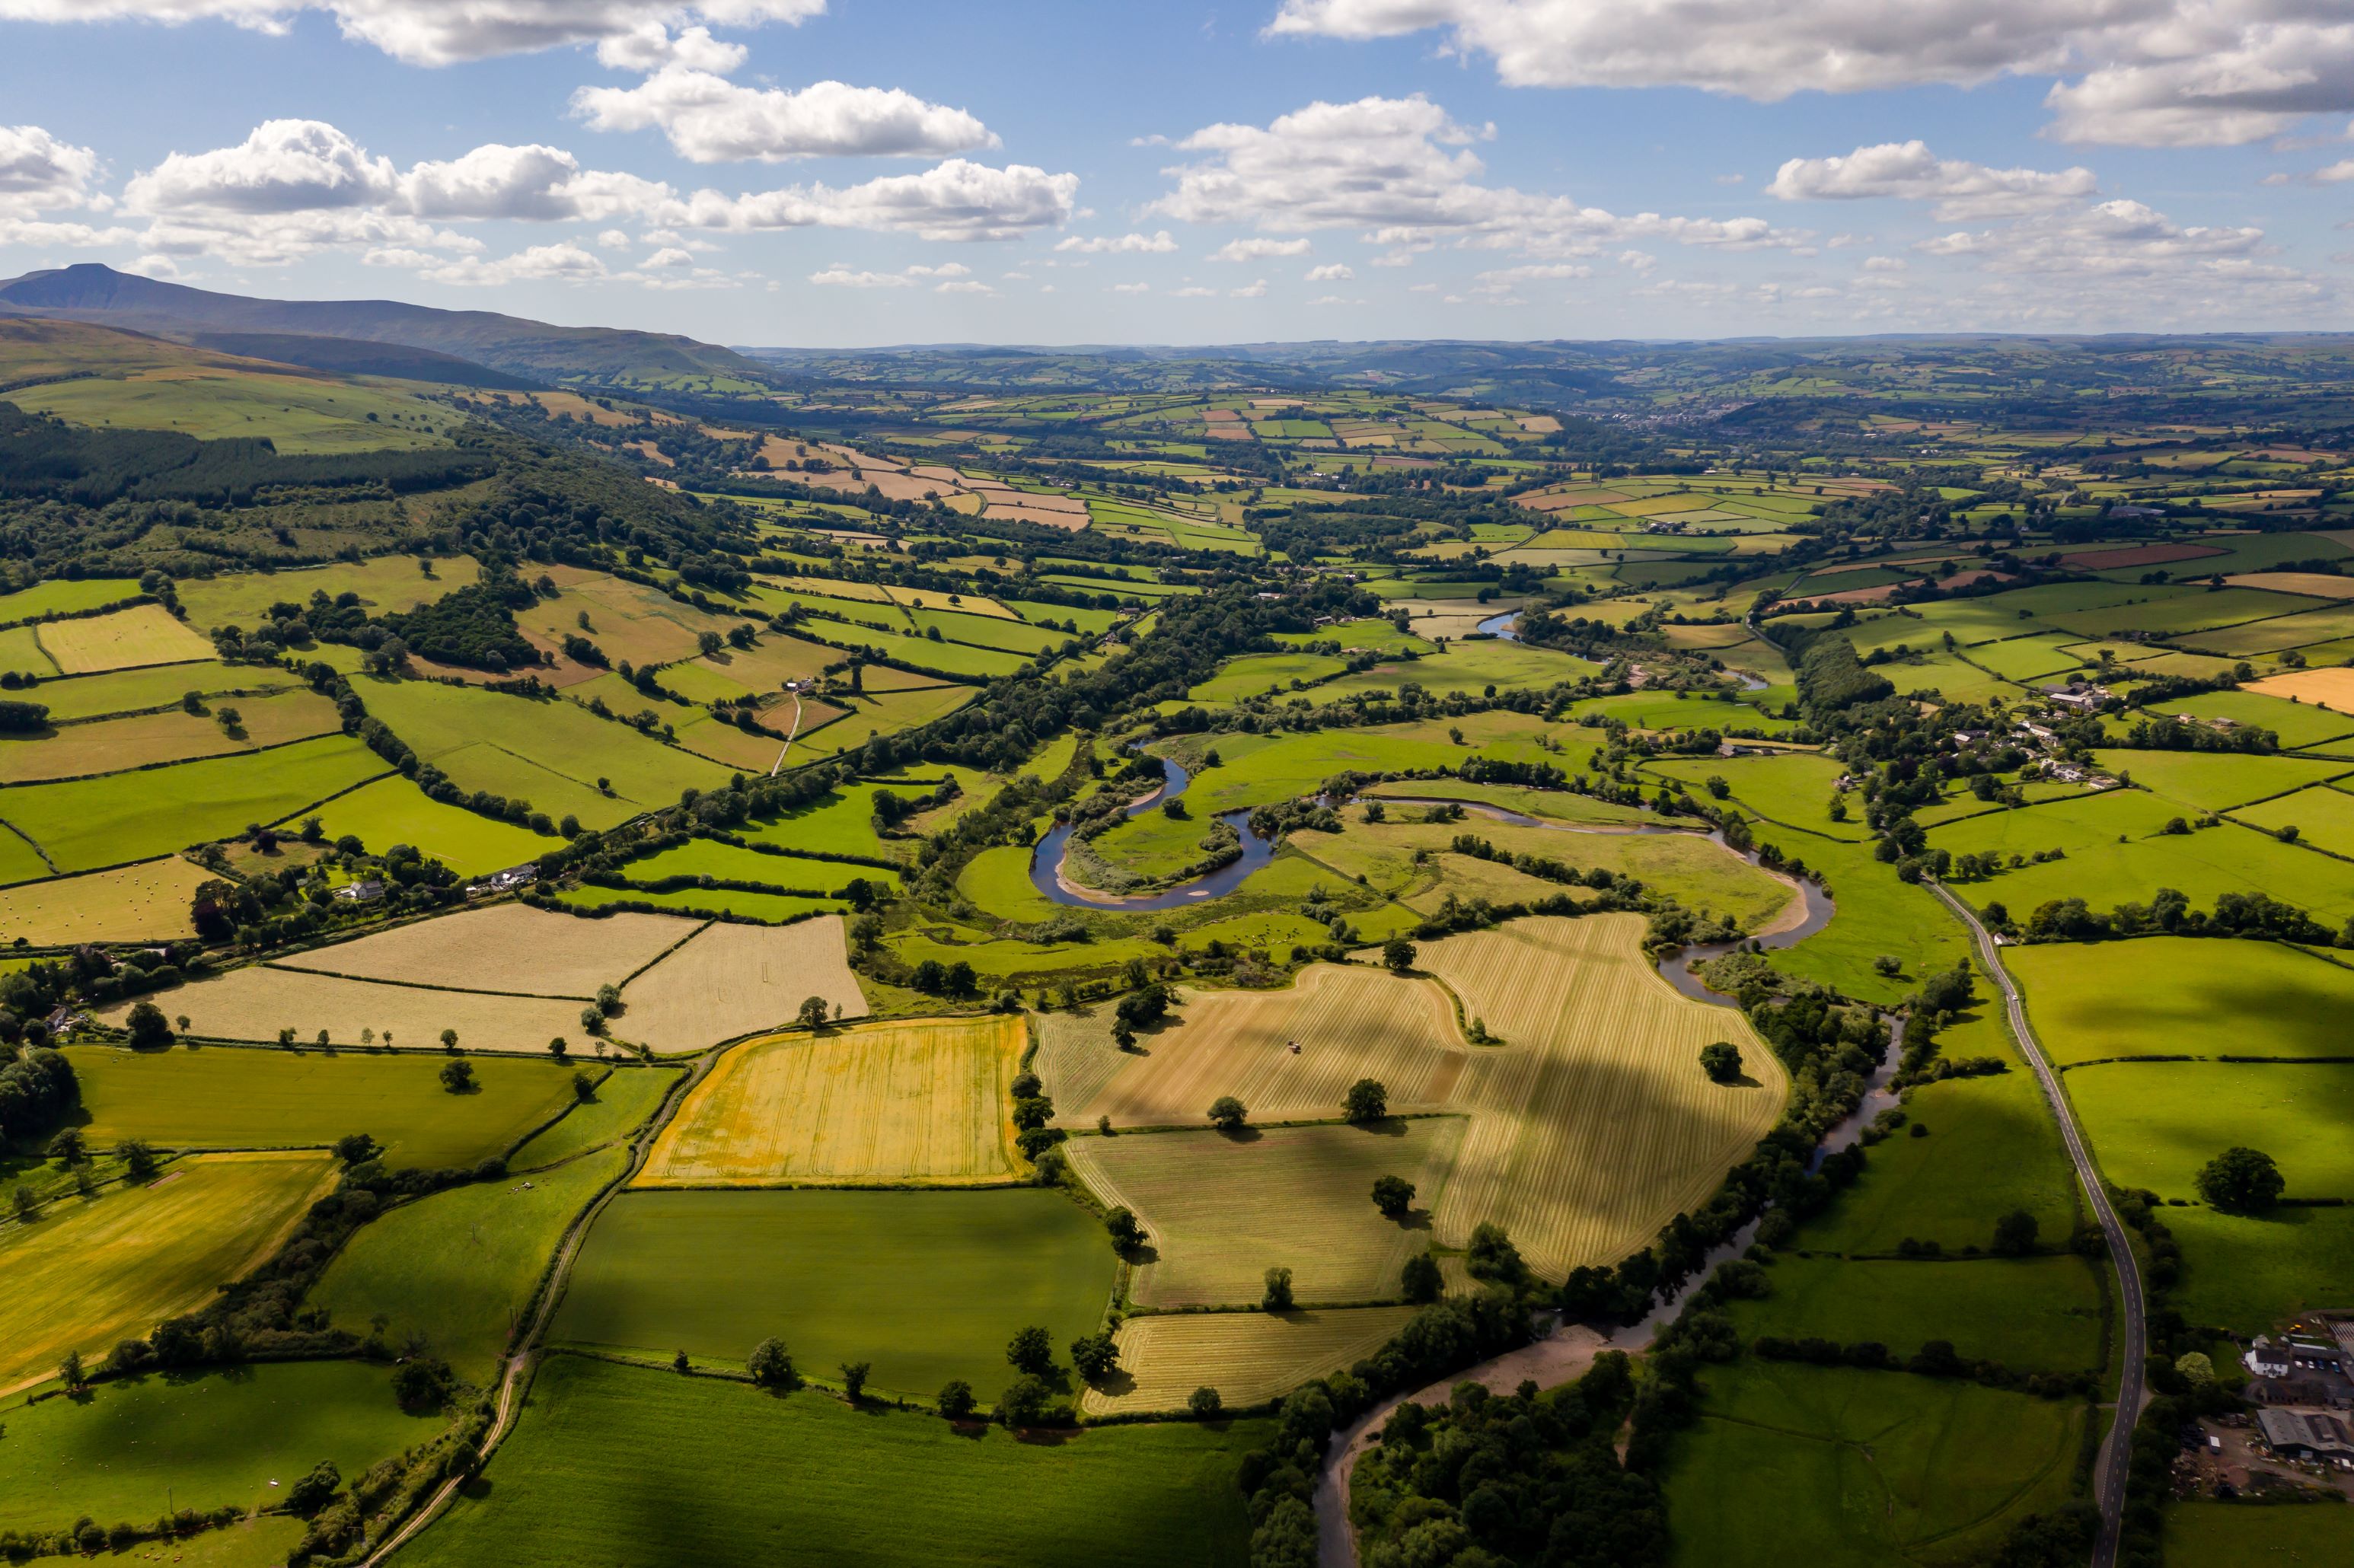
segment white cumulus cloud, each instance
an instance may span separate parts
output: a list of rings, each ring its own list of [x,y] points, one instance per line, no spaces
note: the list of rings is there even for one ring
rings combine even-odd
[[[1134,232],[1116,237],[1066,237],[1055,246],[1055,251],[1085,254],[1163,254],[1174,252],[1178,248],[1169,231],[1162,229],[1150,236]]]
[[[709,69],[671,63],[631,88],[583,87],[572,98],[572,110],[596,130],[623,132],[659,128],[677,153],[692,162],[784,161],[818,156],[934,156],[996,146],[1000,141],[979,119],[964,110],[928,102],[903,90],[854,86],[829,79],[791,90],[746,87]]]
[[[1920,139],[1858,148],[1847,155],[1785,161],[1766,194],[1787,201],[1877,198],[1894,198],[1933,202],[1938,221],[1959,221],[2033,212],[2071,205],[2097,194],[2097,182],[2090,170],[2078,166],[2051,173],[2024,168],[1998,169],[1963,160],[1937,158]]]

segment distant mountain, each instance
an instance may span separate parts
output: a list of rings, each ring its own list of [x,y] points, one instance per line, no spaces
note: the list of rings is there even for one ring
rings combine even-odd
[[[369,355],[365,344],[386,344],[460,361],[539,384],[576,378],[619,386],[706,384],[709,378],[765,382],[764,367],[731,350],[680,336],[617,329],[565,327],[488,312],[453,312],[387,301],[284,302],[224,294],[123,273],[103,265],[88,263],[27,274],[0,285],[0,313],[69,319],[134,330],[238,353],[332,370],[477,385],[504,385],[448,374],[458,367],[409,355]]]

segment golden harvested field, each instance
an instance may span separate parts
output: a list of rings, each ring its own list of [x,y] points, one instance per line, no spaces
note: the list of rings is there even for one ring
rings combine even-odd
[[[955,1185],[1008,1181],[1016,1172],[1008,1090],[1027,1038],[1019,1018],[998,1016],[870,1024],[842,1031],[748,1042],[730,1050],[694,1090],[659,1137],[635,1185],[646,1187],[858,1183],[907,1181]]]
[[[2240,689],[2265,695],[2318,705],[2340,713],[2354,712],[2354,668],[2338,666],[2276,674],[2244,685]]]
[[[567,635],[583,636],[598,645],[614,663],[659,664],[696,657],[699,634],[707,630],[722,634],[743,623],[736,618],[713,615],[677,601],[658,589],[582,568],[556,566],[547,572],[559,587],[559,595],[517,613],[517,624],[537,642],[554,650]],[[583,630],[578,619],[585,614],[590,624]]]
[[[2259,572],[2231,576],[2225,579],[2229,585],[2331,599],[2354,599],[2354,579],[2331,574],[2306,572]]]
[[[37,945],[176,938],[195,935],[189,909],[195,888],[212,874],[175,855],[110,871],[19,885],[0,890],[0,946],[22,937]]]
[[[94,1200],[69,1198],[51,1204],[35,1223],[0,1227],[0,1274],[9,1284],[0,1294],[0,1393],[12,1392],[49,1378],[65,1352],[77,1349],[93,1361],[122,1339],[144,1334],[162,1319],[193,1310],[270,1253],[308,1207],[337,1180],[331,1155],[308,1152],[200,1155],[175,1161],[146,1188],[109,1188]]]
[[[444,1029],[455,1029],[462,1050],[543,1053],[551,1038],[562,1035],[585,1054],[592,1044],[579,1026],[579,1002],[382,983],[266,966],[250,966],[176,988],[154,998],[167,1014],[189,1016],[191,1033],[199,1038],[271,1043],[289,1026],[302,1042],[312,1043],[323,1029],[334,1045],[359,1046],[364,1028],[404,1049],[437,1047]],[[128,1003],[101,1011],[100,1017],[119,1025],[130,1008]]]
[[[1092,1017],[1057,1012],[1044,1016],[1038,1070],[1066,1126],[1090,1126],[1102,1115],[1119,1127],[1203,1126],[1209,1105],[1221,1095],[1236,1095],[1258,1121],[1337,1118],[1348,1086],[1368,1075],[1387,1085],[1394,1111],[1445,1107],[1466,1060],[1451,1002],[1440,986],[1360,966],[1311,966],[1288,991],[1190,993],[1180,1011],[1181,1021],[1140,1040],[1137,1054],[1121,1054],[1110,1041],[1111,1011],[1099,1008]]]
[[[37,629],[40,645],[63,673],[69,675],[213,658],[216,651],[207,639],[177,620],[160,605],[145,604],[96,617],[52,622]]]
[[[1261,1402],[1363,1359],[1394,1336],[1415,1314],[1414,1307],[1368,1308],[1140,1316],[1129,1319],[1116,1333],[1123,1375],[1111,1389],[1086,1391],[1080,1407],[1088,1415],[1181,1411],[1195,1387],[1215,1387],[1229,1408]]]
[[[822,995],[848,1020],[865,1016],[869,1006],[847,962],[843,923],[840,916],[822,916],[780,927],[715,923],[623,989],[626,1012],[616,1022],[617,1034],[662,1053],[692,1052],[791,1021],[805,998]]]
[[[277,967],[369,980],[533,996],[590,999],[601,984],[620,984],[695,935],[700,922],[677,916],[626,912],[594,920],[514,904],[504,904],[421,921],[277,960]]]
[[[1613,1262],[1646,1244],[1674,1213],[1696,1207],[1771,1127],[1787,1097],[1787,1075],[1737,1011],[1691,1001],[1671,989],[1639,952],[1644,920],[1634,914],[1524,920],[1424,946],[1419,964],[1452,987],[1505,1045],[1475,1052],[1452,1100],[1474,1118],[1434,1219],[1441,1244],[1459,1247],[1481,1221],[1503,1224],[1533,1269],[1556,1280],[1578,1265]],[[1720,1039],[1738,1045],[1751,1084],[1712,1084],[1697,1064],[1701,1047]]]
[[[1404,1262],[1428,1245],[1430,1210],[1440,1196],[1466,1128],[1464,1118],[1440,1117],[1394,1120],[1372,1128],[1341,1125],[1273,1128],[1237,1139],[1212,1131],[1078,1138],[1065,1145],[1073,1167],[1107,1204],[1129,1206],[1144,1224],[1157,1255],[1136,1271],[1130,1293],[1140,1306],[1160,1308],[1246,1305],[1259,1299],[1267,1266],[1291,1266],[1298,1300],[1319,1305],[1396,1298]],[[1416,1185],[1416,1207],[1403,1223],[1384,1217],[1370,1201],[1373,1181],[1386,1173],[1404,1177]]]
[[[268,696],[214,703],[215,710],[232,708],[240,715],[244,738],[232,738],[215,717],[195,715],[178,709],[69,725],[44,737],[0,742],[0,784],[78,778],[228,753],[249,751],[338,730],[339,719],[334,705],[321,694],[300,689]]]

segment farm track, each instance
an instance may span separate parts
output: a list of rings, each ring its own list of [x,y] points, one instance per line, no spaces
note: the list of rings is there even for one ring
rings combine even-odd
[[[2094,1492],[2102,1519],[2093,1557],[2093,1568],[2114,1568],[2118,1555],[2129,1466],[2131,1434],[2148,1398],[2144,1375],[2147,1351],[2145,1291],[2137,1258],[2056,1075],[2031,1027],[2021,994],[2003,966],[1992,937],[1969,908],[1941,884],[1933,884],[1937,894],[1972,932],[1980,959],[2001,991],[2015,1038],[2036,1075],[2057,1122],[2071,1160],[2100,1224],[2118,1277],[2124,1329],[2123,1370],[2110,1429],[2103,1443],[2094,1475]]]
[[[625,1192],[646,1160],[655,1139],[689,1094],[725,1053],[716,1050],[705,1053],[671,1089],[663,1105],[631,1141],[629,1165],[575,1220],[563,1236],[527,1330],[507,1356],[492,1424],[480,1442],[478,1460],[466,1475],[451,1478],[361,1561],[360,1568],[377,1568],[443,1512],[470,1478],[482,1469],[513,1430],[542,1357],[542,1344],[566,1292],[576,1261],[591,1226],[615,1197]]]

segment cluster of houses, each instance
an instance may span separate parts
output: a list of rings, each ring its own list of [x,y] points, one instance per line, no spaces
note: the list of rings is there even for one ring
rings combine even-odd
[[[536,863],[530,863],[497,872],[481,882],[469,885],[466,890],[468,896],[472,897],[512,891],[538,880],[540,868]]]

